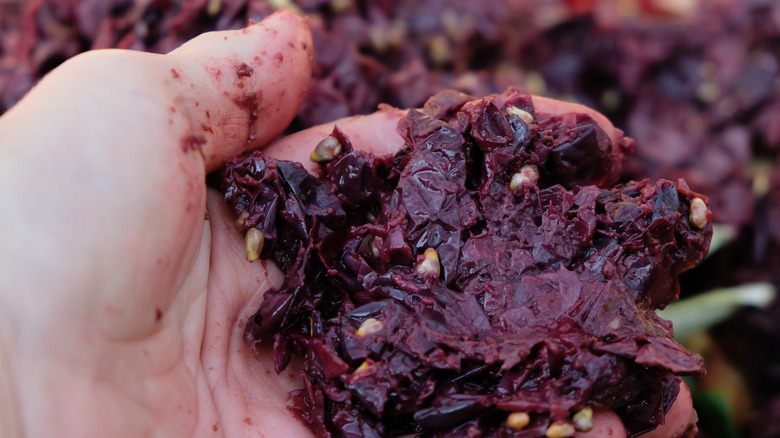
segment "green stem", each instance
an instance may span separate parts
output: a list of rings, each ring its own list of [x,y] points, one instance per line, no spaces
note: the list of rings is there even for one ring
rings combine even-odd
[[[675,339],[680,340],[691,334],[714,325],[726,319],[742,306],[750,306],[764,308],[775,299],[776,293],[774,286],[768,283],[752,283],[729,288],[718,289],[669,304],[664,310],[657,311],[658,316],[673,322],[675,334]]]

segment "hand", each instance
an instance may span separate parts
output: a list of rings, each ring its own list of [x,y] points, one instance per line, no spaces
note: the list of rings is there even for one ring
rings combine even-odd
[[[25,99],[0,118],[0,200],[4,210],[0,235],[0,435],[115,436],[313,436],[306,426],[285,408],[287,392],[301,386],[294,365],[277,377],[269,354],[255,361],[243,340],[244,324],[258,308],[263,292],[279,284],[282,275],[270,264],[245,262],[244,243],[220,194],[205,187],[205,175],[221,166],[226,159],[269,143],[291,122],[306,92],[311,70],[311,38],[304,22],[290,13],[281,13],[240,31],[203,34],[167,56],[121,51],[94,51],[70,60],[46,77]],[[394,129],[402,111],[389,110],[337,122],[356,146],[380,152],[393,152],[402,144]],[[266,147],[270,156],[308,163],[309,148],[330,132],[332,124],[289,136]],[[590,436],[626,436],[614,414],[601,413]],[[680,397],[674,408],[683,418],[668,423],[685,425],[690,415],[690,398]],[[539,99],[543,112],[572,111],[561,103]],[[615,132],[604,118],[599,119],[608,132]]]

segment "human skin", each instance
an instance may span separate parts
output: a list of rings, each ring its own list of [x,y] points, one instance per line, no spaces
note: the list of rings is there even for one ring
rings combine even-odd
[[[298,365],[276,376],[270,354],[254,357],[243,340],[244,323],[254,314],[266,290],[279,284],[283,276],[271,263],[246,263],[243,240],[218,192],[206,187],[205,176],[239,153],[264,146],[270,156],[308,163],[309,150],[330,131],[332,124],[313,128],[267,145],[290,123],[304,98],[311,73],[312,43],[305,21],[290,13],[279,13],[245,30],[204,34],[166,56],[114,50],[87,53],[70,60],[47,76],[27,97],[0,118],[0,200],[3,210],[0,231],[0,436],[122,437],[155,436],[263,436],[312,437],[310,430],[285,407],[288,392],[300,386]],[[403,111],[387,109],[376,114],[337,121],[356,147],[378,152],[394,152],[402,143],[394,128]],[[580,436],[626,436],[615,414],[598,413],[594,431]],[[690,398],[680,397],[673,410],[681,420],[666,425],[684,428],[691,414]],[[537,100],[538,111],[556,113],[579,109],[555,101]],[[599,121],[609,133],[617,133],[603,117]],[[250,116],[252,102],[258,102],[257,117]]]

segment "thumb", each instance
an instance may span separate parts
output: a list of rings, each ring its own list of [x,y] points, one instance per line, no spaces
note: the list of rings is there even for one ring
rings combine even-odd
[[[89,52],[67,61],[41,81],[23,100],[0,117],[0,202],[13,207],[4,217],[4,229],[0,239],[0,255],[7,275],[1,275],[0,291],[29,290],[23,299],[0,296],[0,314],[36,319],[42,301],[54,315],[76,315],[75,321],[85,320],[105,306],[121,310],[121,316],[98,322],[110,335],[121,338],[142,336],[155,329],[154,308],[167,309],[181,285],[187,269],[193,265],[203,234],[206,191],[203,177],[228,157],[261,144],[280,133],[295,116],[308,84],[311,70],[311,38],[304,20],[290,13],[277,13],[262,22],[242,30],[204,34],[167,56],[111,49]],[[52,289],[60,292],[51,298]]]
[[[225,161],[248,149],[255,149],[271,140],[289,125],[304,99],[310,78],[313,54],[311,36],[302,18],[289,12],[279,12],[258,24],[232,33],[214,32],[204,34],[192,40],[169,54],[171,63],[170,80],[181,96],[180,104],[190,122],[192,146],[202,141],[207,171],[213,170]]]

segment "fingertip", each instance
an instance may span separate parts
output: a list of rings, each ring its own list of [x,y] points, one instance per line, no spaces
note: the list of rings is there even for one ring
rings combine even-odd
[[[698,417],[694,409],[690,390],[683,380],[681,381],[679,393],[672,406],[665,416],[664,423],[652,431],[642,435],[641,438],[661,438],[680,437],[687,436],[686,433],[695,429]]]
[[[695,429],[697,418],[696,412],[693,408],[690,390],[685,383],[681,381],[678,395],[669,411],[665,416],[664,423],[655,429],[639,436],[643,438],[661,438],[684,437],[689,432]],[[626,430],[621,420],[614,412],[608,411],[594,412],[593,421],[593,428],[587,432],[578,432],[574,438],[626,438]]]
[[[620,140],[624,134],[622,130],[616,128],[608,118],[599,112],[593,109],[580,104],[573,103],[537,96],[532,96],[535,109],[538,114],[555,114],[578,113],[583,113],[588,115],[593,118],[596,122],[609,136],[613,142]]]
[[[236,31],[211,32],[200,35],[169,54],[170,66],[166,79],[178,93],[179,103],[190,121],[190,137],[200,142],[208,172],[218,168],[225,160],[266,143],[282,132],[289,124],[297,113],[308,89],[313,61],[313,47],[311,35],[305,19],[291,12],[280,11],[260,22]]]

